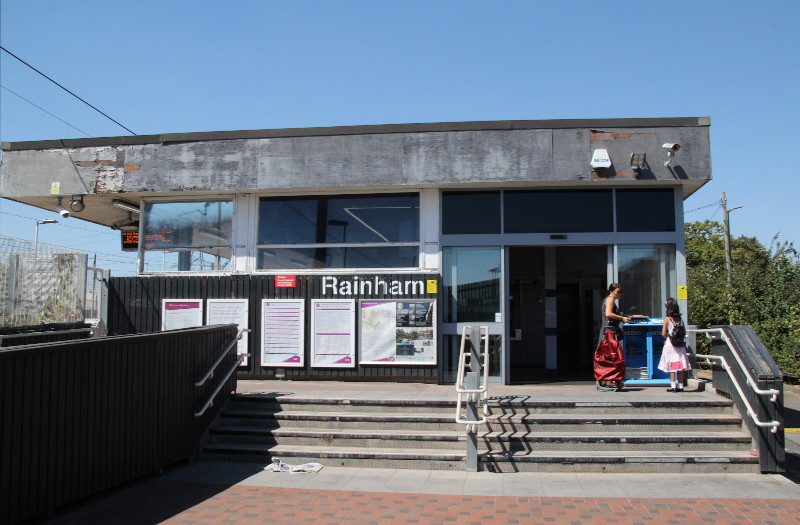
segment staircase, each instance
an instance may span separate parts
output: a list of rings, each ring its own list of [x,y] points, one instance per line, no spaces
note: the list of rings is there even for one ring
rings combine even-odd
[[[487,424],[479,428],[480,470],[499,472],[533,471],[546,472],[718,472],[759,472],[758,458],[750,454],[751,440],[730,400],[707,394],[686,393],[659,400],[629,401],[607,398],[582,401],[531,401],[529,395],[490,399],[491,415]],[[235,395],[211,431],[202,453],[206,457],[255,461],[266,464],[276,457],[289,464],[317,462],[330,466],[446,470],[465,470],[466,440],[464,426],[454,423],[455,401],[442,400],[325,399],[261,394]]]

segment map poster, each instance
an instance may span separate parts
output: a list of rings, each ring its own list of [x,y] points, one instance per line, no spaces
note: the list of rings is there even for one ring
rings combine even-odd
[[[192,327],[203,326],[202,309],[202,304],[201,300],[187,299],[162,299],[161,318],[161,330],[165,331]]]
[[[319,299],[311,300],[311,367],[334,367],[339,368],[355,366],[355,300]]]
[[[248,315],[249,311],[247,299],[206,299],[206,325],[221,324],[237,324],[239,329],[248,329]],[[248,363],[248,333],[244,332],[239,340],[237,344],[237,355],[245,355],[242,360],[241,366],[246,366]]]
[[[404,300],[396,301],[374,300],[363,300],[360,304],[360,364],[433,365],[437,364],[435,300]]]
[[[305,363],[305,299],[262,299],[262,324],[263,328],[261,349],[262,353],[261,366],[268,367],[302,367]]]

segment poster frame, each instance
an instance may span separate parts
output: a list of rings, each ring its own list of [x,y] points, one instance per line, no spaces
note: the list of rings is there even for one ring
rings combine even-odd
[[[359,300],[358,310],[359,332],[359,365],[380,366],[438,366],[438,350],[437,346],[438,336],[437,323],[438,309],[437,300],[433,298],[396,298],[388,299],[383,298],[379,299],[363,299]],[[416,362],[409,360],[377,360],[365,358],[365,347],[366,349],[364,322],[364,303],[393,303],[396,312],[398,303],[427,303],[432,305],[432,314],[430,322],[431,338],[431,345],[432,361]],[[394,324],[395,329],[404,327],[397,324]],[[409,326],[405,328],[416,328],[413,326]],[[429,328],[426,326],[420,326],[420,328]],[[394,339],[394,346],[398,343]]]
[[[203,300],[198,298],[165,298],[161,300],[161,318],[160,323],[161,331],[173,330],[203,326]],[[168,322],[168,318],[173,318],[177,316],[168,314],[171,310],[166,309],[169,303],[197,303],[198,308],[187,308],[182,310],[196,310],[194,317],[191,317],[193,321],[178,323],[178,326],[173,326],[167,328]],[[190,316],[186,315],[185,318],[189,320]]]
[[[356,345],[356,299],[311,299],[310,328],[310,342],[311,364],[311,368],[356,368],[356,357],[355,353]],[[318,317],[319,305],[330,303],[346,303],[349,307],[349,313],[348,326],[343,328],[349,331],[348,353],[342,353],[344,362],[326,363],[320,363],[318,358],[317,347],[318,341],[316,335],[316,330],[318,323]]]
[[[232,299],[206,298],[205,315],[206,325],[219,324],[227,324],[234,323],[238,325],[238,329],[249,329],[249,300],[237,298]],[[243,313],[236,319],[212,319],[213,311],[213,306],[218,304],[238,304],[243,306]],[[249,333],[245,330],[237,343],[237,356],[245,355],[239,366],[247,366],[249,361],[248,350]]]
[[[278,299],[262,298],[261,303],[260,319],[261,325],[261,343],[260,347],[261,357],[261,361],[260,366],[264,367],[285,368],[305,367],[306,308],[305,310],[306,303],[305,299]],[[266,321],[267,303],[290,303],[299,305],[299,341],[298,345],[297,361],[269,361],[267,358],[267,338],[266,333],[267,325]]]

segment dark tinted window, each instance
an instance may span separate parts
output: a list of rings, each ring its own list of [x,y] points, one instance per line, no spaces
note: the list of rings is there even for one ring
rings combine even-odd
[[[442,196],[442,234],[495,234],[500,233],[500,192],[445,192]]]
[[[675,221],[674,194],[672,189],[663,189],[661,190],[617,190],[616,197],[617,221],[617,230],[621,232],[666,232],[675,231]]]
[[[418,246],[362,247],[330,247],[308,248],[267,248],[258,250],[258,269],[302,269],[325,268],[385,268],[418,267]]]
[[[548,233],[571,232],[613,232],[613,219],[612,194],[610,190],[584,191],[547,191],[505,191],[504,196],[504,225],[505,233]]]
[[[346,195],[311,197],[290,197],[262,198],[260,202],[258,244],[366,243],[415,242],[419,241],[419,194],[387,194],[383,195]]]

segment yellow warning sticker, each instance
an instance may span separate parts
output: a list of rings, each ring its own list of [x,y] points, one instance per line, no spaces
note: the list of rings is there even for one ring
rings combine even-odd
[[[677,299],[682,300],[687,300],[688,298],[688,287],[686,286],[678,286],[677,291]]]
[[[426,292],[429,294],[433,294],[438,293],[438,281],[434,279],[435,280],[427,280],[426,285]]]

